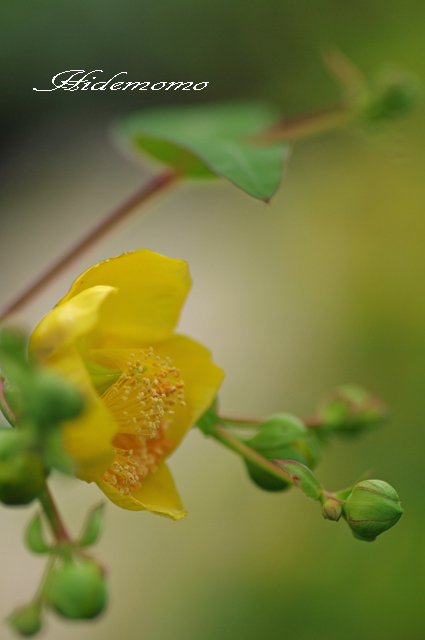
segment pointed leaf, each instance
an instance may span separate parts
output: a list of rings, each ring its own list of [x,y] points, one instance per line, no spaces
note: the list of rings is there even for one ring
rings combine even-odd
[[[265,103],[246,101],[235,103],[224,103],[176,107],[172,106],[148,110],[134,114],[122,120],[116,128],[118,138],[134,151],[147,153],[162,162],[171,165],[183,176],[193,178],[223,177],[253,197],[268,201],[279,187],[285,163],[289,156],[290,148],[286,143],[258,144],[253,139],[254,135],[270,127],[281,118],[275,108]]]
[[[50,552],[52,547],[44,540],[43,536],[41,516],[39,512],[30,523],[26,531],[25,536],[25,542],[28,548],[35,553],[44,554]]]
[[[101,533],[105,503],[102,502],[101,504],[91,510],[88,515],[87,521],[79,541],[79,545],[83,547],[91,546],[97,542]]]

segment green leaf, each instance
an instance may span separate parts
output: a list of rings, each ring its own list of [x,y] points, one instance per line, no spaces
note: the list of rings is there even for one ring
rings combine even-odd
[[[105,503],[102,503],[89,512],[86,524],[79,540],[79,545],[83,547],[94,545],[100,537],[104,511]]]
[[[38,513],[31,522],[28,527],[25,534],[25,542],[28,548],[35,553],[42,554],[49,553],[51,550],[51,546],[45,542],[43,537],[41,517]]]
[[[323,486],[313,472],[307,467],[301,463],[289,460],[273,460],[282,470],[286,475],[294,481],[295,485],[299,487],[306,495],[314,500],[318,500],[323,494],[324,490]]]
[[[216,176],[223,177],[242,190],[256,198],[267,201],[273,196],[280,184],[285,163],[290,153],[290,147],[285,143],[261,144],[254,141],[252,137],[271,126],[281,118],[279,112],[269,104],[253,101],[189,106],[172,106],[142,111],[123,119],[116,128],[117,137],[134,151],[146,153],[158,160],[174,167],[180,175],[190,178],[210,178]]]
[[[196,426],[207,436],[209,435],[216,425],[222,422],[216,411],[216,400],[213,404],[198,420]]]

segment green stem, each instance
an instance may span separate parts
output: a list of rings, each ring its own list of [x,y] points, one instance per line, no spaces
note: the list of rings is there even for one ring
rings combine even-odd
[[[235,452],[246,460],[251,462],[271,475],[279,479],[292,484],[295,484],[292,479],[285,474],[276,466],[274,464],[252,449],[235,436],[218,423],[210,432],[209,435]]]
[[[224,414],[220,413],[220,419],[227,423],[231,424],[233,426],[245,426],[252,427],[259,426],[266,418],[259,416],[253,416],[246,414]]]
[[[258,426],[267,420],[267,418],[263,416],[253,416],[242,414],[224,414],[220,413],[220,417],[222,421],[228,423],[233,427],[254,427]],[[314,416],[301,418],[301,420],[308,429],[315,429],[320,427],[323,425],[323,421],[320,417]]]
[[[4,376],[0,374],[0,409],[4,416],[13,428],[15,425],[16,419],[14,415],[7,402],[4,391],[4,384],[5,380]]]
[[[62,521],[59,513],[49,489],[46,484],[44,489],[38,496],[38,497],[57,543],[66,542],[70,542],[71,539]]]
[[[32,603],[36,604],[42,601],[48,588],[53,568],[56,562],[57,558],[55,553],[52,553],[49,557],[41,580],[39,586],[33,599],[32,598]]]
[[[70,265],[116,226],[120,222],[124,220],[137,206],[146,201],[153,195],[175,181],[178,176],[176,171],[168,171],[155,175],[148,183],[137,190],[119,205],[98,224],[60,259],[48,269],[45,273],[40,275],[27,289],[0,314],[0,321],[20,310],[34,297]]]

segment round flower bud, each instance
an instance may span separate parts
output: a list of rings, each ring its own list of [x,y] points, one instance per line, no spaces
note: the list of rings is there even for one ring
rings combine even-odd
[[[353,533],[357,538],[368,541],[373,541],[376,537],[396,524],[403,512],[398,495],[394,489],[386,482],[378,480],[367,480],[359,483],[354,487],[345,504],[344,511],[347,521]]]
[[[374,123],[389,120],[395,120],[408,114],[417,104],[421,93],[418,79],[407,73],[397,69],[388,69],[385,75],[378,79],[378,83],[371,91],[365,102],[360,108],[359,119],[364,122],[369,123]]]
[[[48,596],[50,604],[61,616],[72,619],[83,619],[92,618],[100,614],[107,604],[108,595],[103,574],[98,565],[94,561],[86,560],[85,561],[67,562],[55,573],[50,584]]]
[[[45,485],[45,471],[40,458],[36,453],[28,452],[23,452],[18,454],[13,458],[6,460],[0,460],[0,501],[8,505],[22,505],[27,504],[36,498]]]
[[[331,498],[328,498],[323,502],[322,507],[322,513],[325,519],[328,519],[334,521],[338,521],[342,514],[342,507],[341,503]]]
[[[39,603],[34,603],[25,607],[18,609],[9,616],[8,621],[12,628],[16,630],[20,634],[26,636],[34,635],[39,632],[42,626],[41,613],[41,608]]]
[[[310,446],[308,431],[303,423],[297,417],[283,413],[273,415],[261,425],[258,433],[246,441],[247,445],[269,460],[276,459],[293,460],[311,466],[315,459],[312,446]],[[277,478],[263,469],[258,467],[253,462],[245,461],[251,479],[261,488],[268,491],[282,491],[290,488],[291,484],[284,479]]]
[[[30,503],[40,492],[44,486],[46,474],[41,460],[38,454],[27,450],[27,434],[13,429],[0,429],[0,501],[9,505],[21,505]]]
[[[343,436],[355,436],[380,425],[388,417],[388,409],[381,401],[362,388],[355,385],[345,385],[336,389],[334,393],[325,400],[319,412],[319,416],[322,424],[319,429],[320,433],[325,434],[331,433]]]
[[[49,423],[55,423],[62,420],[72,419],[79,415],[83,409],[83,399],[80,393],[72,386],[58,377],[45,372],[38,372],[34,379],[27,408],[27,413],[40,422]]]

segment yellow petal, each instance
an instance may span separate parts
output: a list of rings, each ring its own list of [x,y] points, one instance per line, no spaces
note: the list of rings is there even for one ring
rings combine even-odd
[[[54,350],[67,347],[72,344],[79,338],[88,333],[95,327],[98,321],[100,308],[110,294],[118,291],[112,286],[94,286],[83,291],[65,303],[57,306],[43,318],[34,330],[30,338],[29,353],[38,360],[45,360]]]
[[[75,348],[68,348],[55,352],[45,364],[81,391],[85,401],[85,409],[80,417],[63,423],[62,428],[64,448],[75,464],[75,475],[88,482],[95,481],[107,470],[113,460],[114,450],[111,443],[117,431],[118,427],[111,415],[101,401],[92,384],[86,369],[80,357]]]
[[[155,473],[151,473],[143,480],[141,489],[138,490],[129,495],[123,496],[115,489],[103,481],[98,481],[98,485],[108,498],[119,507],[129,510],[147,510],[158,515],[164,516],[178,521],[188,513],[182,510],[182,504],[174,483],[170,470],[166,464],[162,463],[157,469]]]
[[[173,407],[175,414],[173,420],[166,434],[174,443],[174,450],[179,444],[187,432],[196,422],[199,417],[210,407],[216,396],[223,380],[224,376],[222,369],[213,363],[211,353],[208,349],[194,340],[182,335],[175,334],[165,343],[154,347],[156,353],[163,358],[170,357],[173,363],[180,371],[180,379],[184,381],[186,408],[178,404]]]
[[[75,281],[69,292],[59,304],[61,306],[87,289],[99,285],[111,286],[119,290],[117,295],[109,298],[102,307],[99,321],[91,335],[91,346],[96,347],[135,347],[147,342],[151,344],[164,340],[170,335],[178,320],[181,308],[191,285],[187,264],[182,261],[165,257],[147,250],[140,250],[121,255],[98,264],[90,268]]]
[[[172,421],[167,431],[167,436],[175,443],[168,455],[176,448],[190,428],[194,425],[196,421],[209,407],[216,396],[224,376],[223,371],[212,362],[211,354],[209,350],[197,342],[185,336],[175,334],[163,343],[154,345],[154,354],[163,359],[170,357],[173,365],[180,370],[180,380],[184,381],[185,407],[176,404],[173,408],[174,414]],[[136,349],[105,349],[90,351],[90,358],[106,366],[116,366],[122,370],[126,368],[130,353]]]

